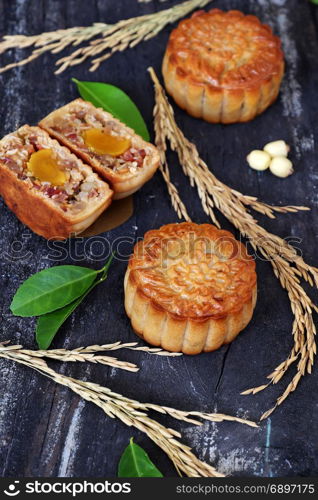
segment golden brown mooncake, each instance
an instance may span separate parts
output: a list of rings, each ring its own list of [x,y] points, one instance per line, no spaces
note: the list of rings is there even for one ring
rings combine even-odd
[[[185,222],[166,225],[157,230],[152,230],[146,233],[144,239],[136,244],[128,266],[125,278],[125,308],[136,333],[150,344],[161,347],[169,351],[191,354],[216,350],[221,346],[232,341],[251,320],[257,297],[257,280],[254,261],[243,244],[237,241],[230,232],[217,229],[214,225]]]
[[[120,199],[128,196],[137,190],[153,176],[159,165],[159,153],[156,147],[145,141],[131,129],[107,112],[82,99],[77,99],[52,112],[39,123],[41,127],[80,157],[88,164],[104,179],[109,183],[114,192],[114,199]],[[103,149],[98,149],[96,133],[103,139],[101,132],[105,135],[110,136],[121,143],[122,151],[117,149],[116,154],[103,153]],[[94,147],[85,140],[88,131],[95,133]]]
[[[179,106],[195,117],[214,123],[229,123],[249,121],[269,107],[277,98],[284,73],[284,60],[280,39],[274,35],[270,27],[261,23],[259,19],[252,15],[245,15],[236,9],[225,12],[218,9],[213,9],[208,12],[202,10],[196,12],[189,18],[181,21],[176,29],[172,31],[165,54],[162,69],[166,88]]]
[[[14,212],[19,219],[36,233],[48,239],[63,239],[75,234],[79,234],[94,222],[97,218],[111,203],[113,193],[106,182],[102,181],[90,166],[86,165],[66,148],[62,146],[39,127],[32,127],[25,125],[13,133],[6,135],[0,142],[0,194],[9,208]]]

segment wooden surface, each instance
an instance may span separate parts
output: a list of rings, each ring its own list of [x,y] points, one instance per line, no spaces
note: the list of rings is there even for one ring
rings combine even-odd
[[[193,119],[176,107],[177,121],[219,178],[235,188],[274,204],[304,204],[313,208],[310,213],[282,215],[273,221],[258,217],[267,228],[283,236],[297,238],[307,261],[317,265],[317,186],[318,182],[317,163],[318,8],[304,0],[215,0],[212,6],[226,9],[237,8],[256,15],[270,24],[282,39],[286,54],[287,70],[279,100],[266,112],[251,123],[231,126],[212,125]],[[254,396],[240,396],[240,391],[266,382],[265,377],[278,363],[285,359],[292,345],[290,308],[287,296],[272,273],[270,264],[258,259],[259,299],[252,322],[234,343],[211,354],[170,359],[129,352],[119,352],[117,357],[135,362],[142,368],[137,375],[101,366],[52,364],[63,373],[103,384],[130,397],[180,408],[222,412],[258,419],[262,412],[270,407],[288,382],[290,375],[278,386]],[[145,435],[105,416],[100,409],[80,399],[68,389],[56,385],[30,369],[0,360],[0,475],[5,476],[43,476],[96,477],[115,476],[119,458],[131,436],[144,447],[164,474],[171,477],[177,474],[168,458]],[[317,441],[318,437],[318,373],[315,367],[313,375],[303,380],[296,392],[257,430],[231,423],[207,423],[199,428],[159,416],[160,422],[183,431],[183,439],[199,456],[227,474],[249,476],[310,476],[318,473]],[[1,279],[1,339],[9,339],[34,348],[34,320],[12,317],[9,312],[10,299],[21,282],[35,272],[63,261],[96,267],[108,256],[109,244],[120,242],[121,254],[130,255],[134,241],[147,230],[177,220],[159,172],[134,198],[135,209],[133,217],[121,227],[90,240],[74,240],[59,244],[59,251],[24,227],[1,202],[0,225]],[[158,74],[170,27],[154,39],[114,57],[92,74],[88,72],[88,63],[53,77],[54,56],[46,55],[28,66],[13,70],[0,76],[0,131],[2,136],[27,122],[33,124],[54,108],[64,104],[78,95],[70,77],[110,82],[122,88],[136,101],[151,128],[154,91],[145,68],[153,64]],[[140,5],[136,0],[0,0],[0,34],[34,33],[96,22],[114,22],[122,18],[152,12],[177,3],[169,0],[163,4],[156,0]],[[70,348],[97,343],[136,340],[124,311],[122,284],[127,262],[124,258],[113,264],[109,278],[90,295],[58,334],[53,346]],[[275,139],[285,139],[291,146],[291,157],[295,165],[296,173],[285,181],[267,173],[257,173],[246,167],[245,156],[249,151]],[[207,222],[195,190],[190,188],[175,157],[170,157],[170,168],[194,221]],[[230,224],[220,216],[223,227],[233,230]],[[2,55],[1,65],[10,58]],[[17,52],[11,58],[23,55]]]

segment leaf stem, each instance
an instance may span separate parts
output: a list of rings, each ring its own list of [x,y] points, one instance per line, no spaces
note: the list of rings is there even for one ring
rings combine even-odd
[[[99,282],[105,280],[107,276],[110,266],[115,256],[115,252],[112,252],[111,256],[109,258],[106,263],[101,269],[97,271],[98,274],[102,273],[102,277],[97,280]]]

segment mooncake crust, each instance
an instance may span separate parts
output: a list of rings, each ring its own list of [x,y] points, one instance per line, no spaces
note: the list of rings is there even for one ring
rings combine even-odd
[[[198,10],[189,18],[181,21],[176,29],[172,31],[164,57],[162,69],[166,88],[179,106],[195,117],[214,123],[229,123],[249,121],[269,107],[277,98],[284,73],[284,60],[280,39],[274,35],[270,27],[261,23],[256,16],[244,14],[237,10],[223,11],[219,9],[213,9],[208,12]]]
[[[248,254],[245,246],[236,240],[230,232],[221,230],[210,224],[187,223],[169,224],[158,229],[147,232],[143,240],[138,242],[130,259],[125,278],[125,308],[136,333],[152,345],[159,346],[170,351],[197,354],[203,351],[212,351],[224,344],[231,342],[250,321],[256,303],[257,291],[257,281],[254,260]]]

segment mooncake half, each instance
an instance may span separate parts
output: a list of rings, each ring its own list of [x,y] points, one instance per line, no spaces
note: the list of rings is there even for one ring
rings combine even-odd
[[[0,142],[0,193],[7,205],[16,215],[20,220],[36,233],[48,239],[64,239],[72,235],[80,233],[93,223],[111,202],[113,192],[107,183],[100,179],[90,166],[86,165],[66,148],[50,137],[47,132],[38,127],[33,127],[26,125],[16,131],[5,136]]]
[[[114,199],[124,198],[137,190],[152,177],[159,165],[159,152],[153,145],[145,141],[132,130],[115,118],[109,113],[81,99],[77,99],[52,112],[38,124],[48,132],[48,133],[70,149],[87,163],[103,178],[109,183],[114,192]]]

